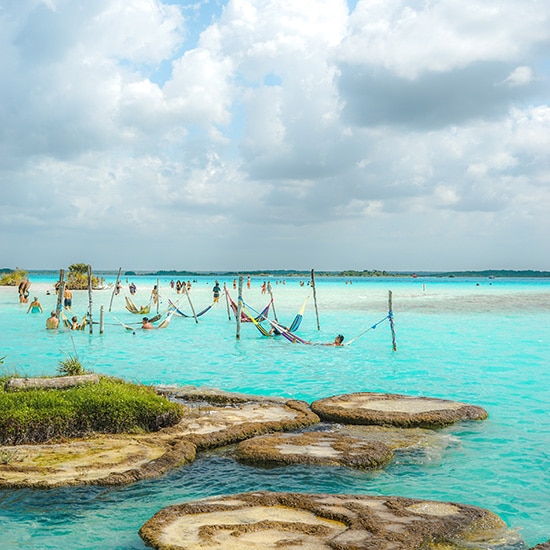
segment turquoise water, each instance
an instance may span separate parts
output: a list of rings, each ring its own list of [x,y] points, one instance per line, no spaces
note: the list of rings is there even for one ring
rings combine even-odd
[[[240,340],[235,339],[235,324],[229,321],[224,300],[195,323],[193,319],[174,318],[167,330],[126,332],[116,320],[106,314],[104,335],[94,324],[94,334],[45,331],[46,313],[55,306],[55,297],[46,295],[56,278],[51,274],[32,274],[31,298],[36,294],[45,308],[44,314],[25,314],[27,308],[18,303],[16,289],[0,288],[0,356],[7,355],[0,371],[25,375],[54,374],[59,360],[76,351],[87,369],[145,383],[207,386],[261,395],[276,395],[307,400],[356,391],[379,391],[449,398],[482,406],[490,412],[488,421],[456,425],[445,430],[449,444],[424,455],[402,455],[385,471],[370,473],[343,468],[295,467],[264,469],[243,466],[217,452],[201,455],[195,463],[176,470],[158,480],[148,480],[127,487],[0,491],[0,548],[144,549],[137,531],[146,520],[162,507],[194,498],[260,489],[385,494],[453,501],[482,506],[498,514],[532,546],[550,538],[548,466],[549,430],[550,280],[489,279],[356,279],[349,285],[342,279],[317,279],[317,293],[321,330],[317,330],[313,298],[309,299],[299,335],[317,342],[331,341],[338,332],[350,340],[387,315],[388,290],[392,290],[398,350],[392,352],[390,331],[386,321],[345,348],[293,345],[281,339],[265,339],[251,326],[243,325]],[[277,316],[288,324],[312,290],[293,279],[283,282],[272,279]],[[212,278],[199,277],[192,287],[191,298],[197,311],[211,303]],[[244,300],[259,310],[268,302],[260,290],[261,278],[244,291]],[[156,278],[133,277],[139,291],[133,302],[145,305]],[[163,308],[169,297],[189,312],[187,298],[175,295],[166,278],[160,280]],[[112,314],[126,324],[140,319],[124,310],[123,294],[114,298]],[[93,292],[93,314],[97,321],[101,304],[108,308],[112,289]],[[74,292],[73,309],[80,317],[88,307],[88,292]],[[107,283],[114,283],[115,275],[107,274]]]

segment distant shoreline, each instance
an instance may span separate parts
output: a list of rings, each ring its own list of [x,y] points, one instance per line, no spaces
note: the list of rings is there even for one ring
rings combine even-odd
[[[435,271],[403,271],[395,272],[380,270],[351,270],[337,271],[315,270],[315,276],[322,277],[367,278],[402,277],[423,278],[483,277],[488,278],[550,278],[550,271],[524,270],[485,270],[447,271],[443,272]],[[185,277],[198,276],[225,277],[231,276],[236,277],[240,275],[259,277],[298,277],[307,278],[311,276],[311,270],[260,270],[238,271],[198,271],[176,270],[160,270],[156,271],[140,270],[136,271],[128,270],[120,274],[125,277],[132,276]],[[58,274],[59,270],[42,270],[24,270],[29,273]],[[118,270],[100,270],[93,271],[96,273],[117,275]],[[0,274],[11,273],[16,269],[4,268],[0,270]]]

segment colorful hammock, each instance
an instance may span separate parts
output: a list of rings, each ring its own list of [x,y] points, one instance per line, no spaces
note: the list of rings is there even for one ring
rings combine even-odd
[[[288,328],[281,325],[275,321],[270,319],[266,316],[263,316],[262,313],[254,317],[248,313],[248,307],[243,301],[243,306],[241,309],[241,314],[247,317],[248,321],[252,322],[261,333],[263,335],[267,337],[273,336],[276,334],[281,335],[291,342],[293,343],[312,344],[312,342],[307,341],[294,334]],[[272,326],[272,331],[267,331],[260,323],[265,320]],[[302,312],[305,307],[305,302],[300,311]]]
[[[272,298],[266,306],[255,318],[256,321],[260,322],[267,318],[269,310],[273,302]],[[226,293],[232,310],[234,314],[235,318],[237,318],[238,307],[236,303],[232,299],[229,293],[226,288]],[[241,310],[241,322],[252,322],[251,317],[245,314]]]
[[[293,332],[297,331],[301,324],[303,319],[303,315],[308,298],[309,300],[309,295],[305,300],[300,310],[296,316],[295,317],[290,326],[291,327],[284,327],[287,331]],[[274,329],[275,334],[279,334],[278,333],[277,329]]]
[[[138,308],[129,297],[125,297],[126,305],[126,309],[132,313],[135,314],[146,315],[150,313],[150,308],[151,308],[150,304],[149,304],[145,306],[141,306]]]
[[[313,342],[307,341],[292,333],[291,331],[272,320],[268,319],[266,320],[272,325],[273,329],[277,331],[277,333],[281,335],[285,338],[292,343],[311,344]]]
[[[190,315],[185,313],[179,309],[175,303],[174,303],[169,299],[168,301],[170,305],[173,312],[178,316],[180,316],[186,318],[193,318],[194,316],[195,315]],[[207,312],[212,308],[214,304],[211,304],[204,309],[196,314],[196,318],[201,316]]]

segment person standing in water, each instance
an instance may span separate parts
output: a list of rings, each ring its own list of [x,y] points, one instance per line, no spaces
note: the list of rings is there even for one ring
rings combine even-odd
[[[217,280],[214,284],[214,288],[213,286],[212,291],[214,294],[214,303],[217,304],[220,300],[220,291],[221,293],[220,282],[219,284]]]
[[[72,306],[72,299],[73,295],[72,292],[68,286],[66,285],[64,289],[64,308],[68,310],[71,310]]]
[[[55,311],[52,311],[50,316],[46,321],[46,328],[49,329],[57,329],[59,325],[59,320]]]
[[[30,304],[27,313],[31,312],[34,313],[42,313],[43,311],[42,307],[37,297],[34,297],[33,301]]]

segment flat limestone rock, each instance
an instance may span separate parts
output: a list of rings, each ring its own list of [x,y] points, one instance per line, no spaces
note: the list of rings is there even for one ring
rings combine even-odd
[[[394,497],[372,496],[254,492],[206,499],[168,507],[158,512],[141,527],[139,533],[145,543],[158,550],[238,550],[245,549],[278,550],[314,550],[331,549],[348,550],[367,549],[371,550],[440,549],[448,550],[470,548],[483,549],[526,548],[516,532],[509,529],[499,517],[485,509],[458,504]]]
[[[184,417],[177,425],[144,435],[120,435],[102,434],[86,439],[79,439],[40,445],[0,446],[0,487],[49,487],[75,485],[114,485],[131,483],[146,478],[159,476],[171,469],[193,461],[197,450],[203,450],[238,442],[256,435],[288,430],[296,430],[319,422],[319,417],[310,410],[307,403],[293,400],[256,402],[247,402],[230,405],[209,405],[185,408]]]
[[[294,464],[299,463],[354,467],[359,468],[379,468],[390,462],[393,456],[391,449],[382,442],[371,442],[348,436],[325,432],[307,432],[298,434],[277,434],[257,437],[241,442],[237,447],[235,455],[238,461],[255,464]]]
[[[199,451],[239,442],[255,436],[281,431],[297,430],[319,422],[319,417],[310,410],[308,404],[302,401],[286,400],[279,402],[259,400],[227,405],[206,405],[200,406],[193,410],[187,407],[189,412],[183,420],[175,426],[167,429],[168,433],[176,433],[181,437],[194,443]]]
[[[433,428],[441,427],[465,420],[479,420],[487,418],[488,414],[483,408],[464,403],[441,399],[426,397],[414,397],[397,394],[389,394],[370,392],[361,392],[330,397],[316,401],[311,404],[311,409],[324,420],[349,424],[368,424],[394,426],[406,428],[416,427]]]
[[[0,465],[0,488],[18,488],[22,487],[45,488],[60,486],[89,485],[117,485],[131,483],[142,479],[159,476],[172,468],[191,462],[195,459],[196,448],[191,442],[160,436],[158,432],[141,436],[123,435],[104,435],[52,444],[6,446],[0,447],[0,453],[3,459]]]

